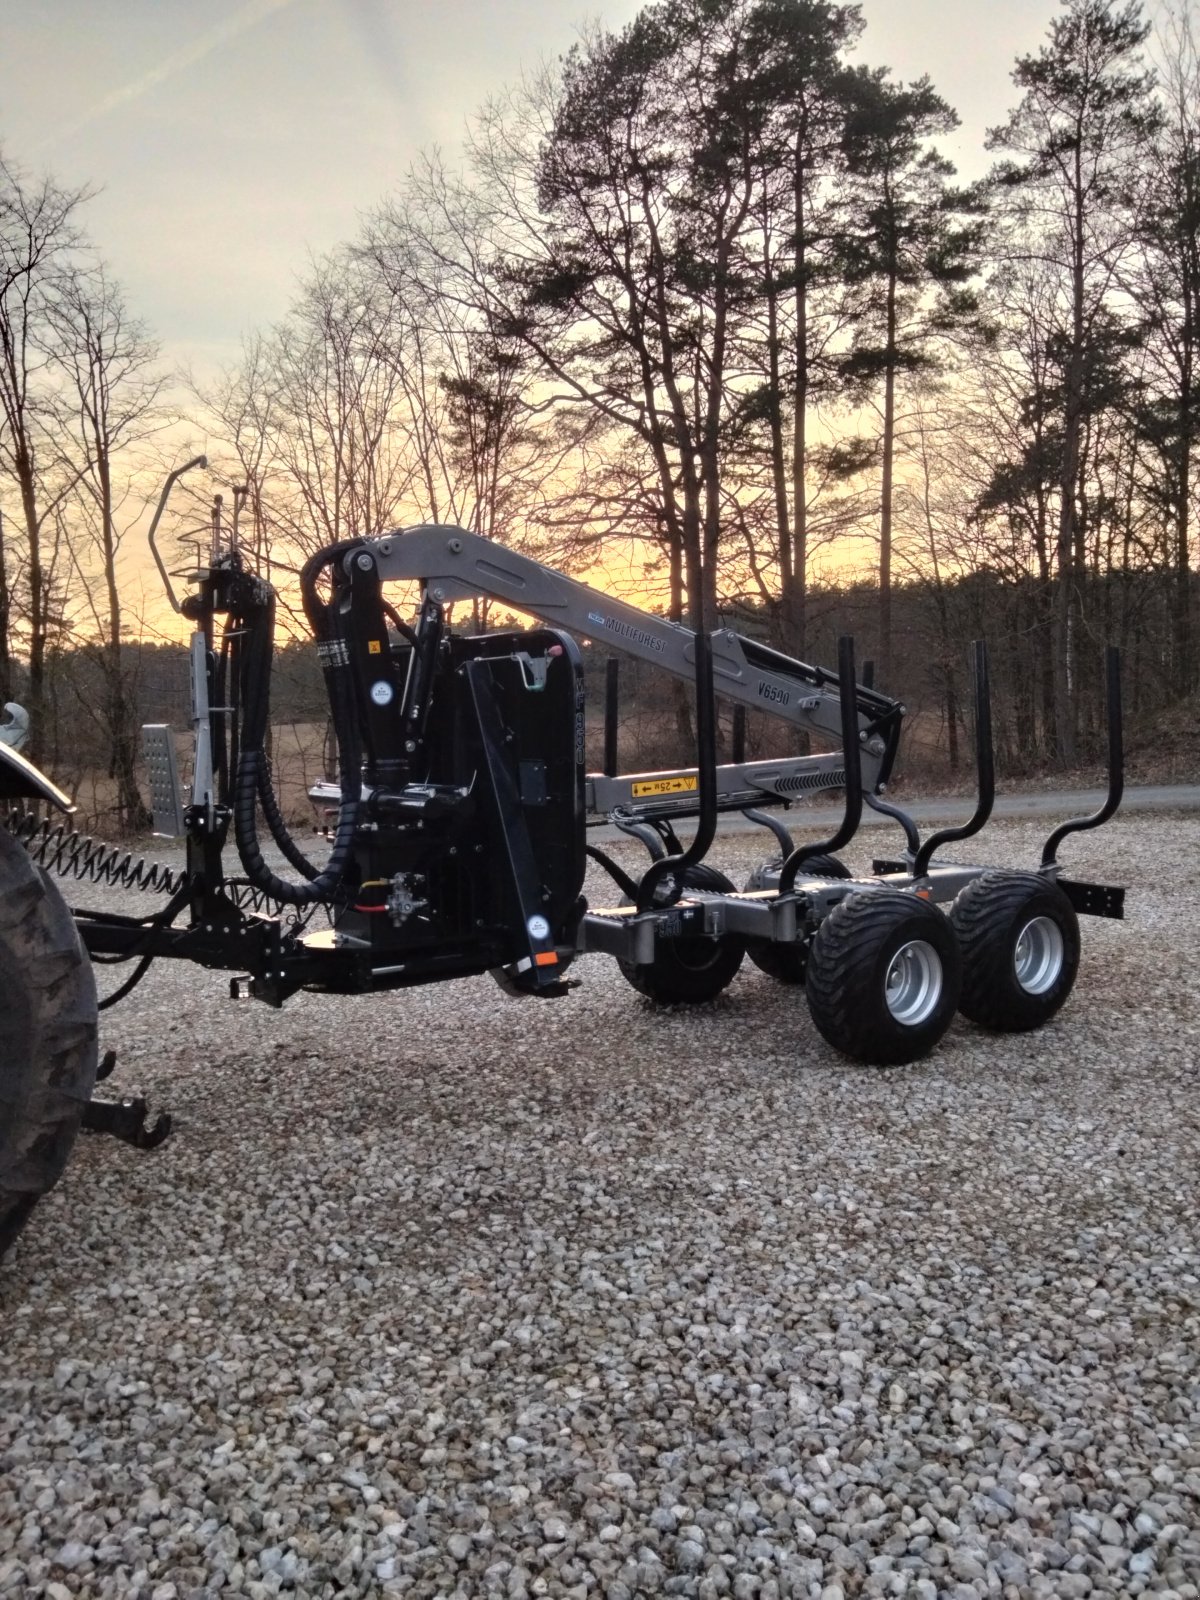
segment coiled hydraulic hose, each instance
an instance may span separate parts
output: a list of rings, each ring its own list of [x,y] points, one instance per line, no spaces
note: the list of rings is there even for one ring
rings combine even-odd
[[[32,861],[58,876],[128,890],[175,896],[187,882],[186,871],[138,857],[123,848],[98,841],[71,828],[67,822],[44,819],[15,807],[0,820],[0,824],[23,844]],[[242,910],[269,913],[280,909],[276,898],[249,882],[227,881],[223,888],[233,902]]]
[[[59,876],[119,888],[174,895],[185,882],[185,873],[135,855],[130,852],[83,835],[64,822],[40,818],[23,810],[13,808],[5,819],[6,829],[22,842],[31,858],[39,865]]]

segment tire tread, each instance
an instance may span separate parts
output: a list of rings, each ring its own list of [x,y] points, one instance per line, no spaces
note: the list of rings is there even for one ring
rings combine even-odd
[[[806,990],[814,1023],[827,1042],[854,1059],[881,1065],[904,1064],[928,1053],[948,1027],[957,1004],[960,972],[956,940],[941,912],[927,903],[897,890],[883,889],[850,894],[822,921],[810,950],[806,976]],[[882,994],[874,995],[881,950],[893,933],[915,918],[926,921],[931,943],[937,940],[943,968],[943,1001],[934,1019],[918,1028],[903,1028],[887,1017]],[[941,936],[943,927],[950,939]]]
[[[1058,1010],[1071,992],[1079,955],[1078,922],[1073,908],[1057,885],[1035,873],[998,871],[986,872],[965,887],[956,898],[950,912],[963,956],[963,988],[960,1003],[961,1013],[980,1026],[996,1032],[1027,1031],[1040,1025]],[[1048,910],[1056,905],[1066,928],[1066,958],[1070,979],[1051,1000],[1021,994],[1011,969],[1011,956],[1006,943],[996,932],[1021,912],[1033,896],[1049,898]]]
[[[34,865],[18,841],[0,834],[0,945],[7,973],[19,986],[19,993],[6,996],[12,1028],[4,1058],[0,1063],[0,1256],[11,1246],[38,1200],[61,1177],[95,1081],[98,1028],[96,994],[92,969],[71,915],[52,879]]]

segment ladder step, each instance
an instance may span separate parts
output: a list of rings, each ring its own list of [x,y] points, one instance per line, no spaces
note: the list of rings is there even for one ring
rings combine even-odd
[[[152,724],[142,726],[143,750],[147,768],[155,835],[173,838],[182,837],[185,832],[183,801],[172,729],[169,725]]]

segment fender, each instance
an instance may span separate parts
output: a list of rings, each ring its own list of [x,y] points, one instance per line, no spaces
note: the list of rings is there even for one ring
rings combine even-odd
[[[0,741],[0,800],[23,799],[38,799],[47,801],[58,809],[68,813],[76,809],[71,800],[31,763],[12,747]]]

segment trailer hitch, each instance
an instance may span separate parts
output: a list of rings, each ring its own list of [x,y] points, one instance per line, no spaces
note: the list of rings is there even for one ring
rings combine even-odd
[[[144,1097],[138,1096],[116,1102],[93,1099],[84,1105],[82,1131],[110,1135],[140,1150],[151,1150],[162,1144],[172,1132],[172,1117],[166,1113],[160,1113],[152,1126],[147,1126],[148,1103]]]

